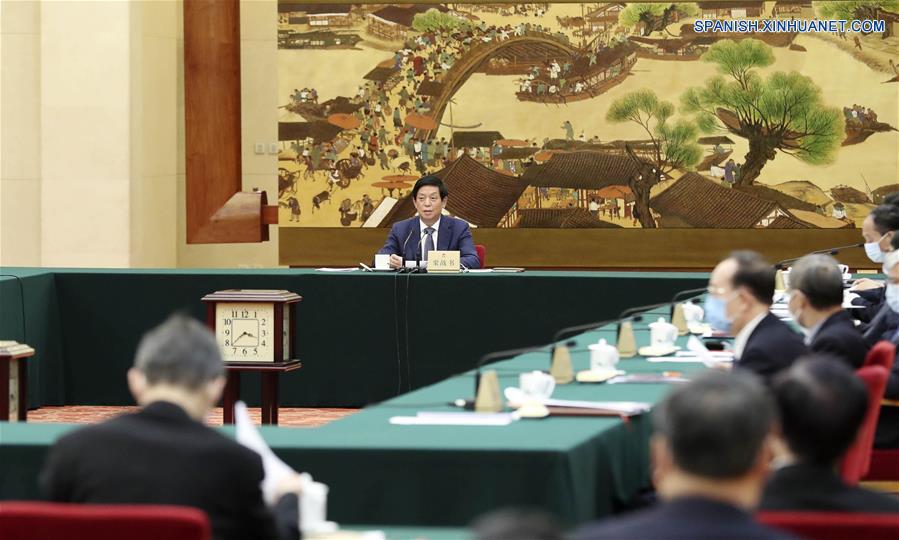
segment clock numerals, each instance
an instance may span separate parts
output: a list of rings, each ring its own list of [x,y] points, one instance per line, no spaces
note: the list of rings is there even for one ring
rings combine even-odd
[[[275,361],[273,335],[277,335],[271,327],[275,315],[274,308],[270,303],[251,303],[236,305],[218,305],[216,316],[217,340],[225,361],[238,361],[271,362]]]

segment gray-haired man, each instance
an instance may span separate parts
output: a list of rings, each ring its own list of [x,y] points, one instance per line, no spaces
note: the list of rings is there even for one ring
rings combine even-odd
[[[196,507],[208,513],[214,539],[298,539],[298,509],[299,479],[295,478],[279,487],[280,496],[274,508],[265,507],[260,486],[263,476],[261,458],[255,453],[203,424],[203,419],[220,398],[224,385],[224,368],[215,339],[205,327],[195,320],[177,314],[144,335],[138,347],[135,364],[127,374],[129,389],[143,410],[67,434],[58,441],[51,450],[41,476],[41,485],[50,501],[93,503],[168,504]]]

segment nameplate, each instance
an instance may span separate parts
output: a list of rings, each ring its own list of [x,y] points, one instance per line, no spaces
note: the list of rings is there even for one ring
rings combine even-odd
[[[435,251],[428,252],[427,269],[429,273],[458,273],[460,270],[460,251]]]

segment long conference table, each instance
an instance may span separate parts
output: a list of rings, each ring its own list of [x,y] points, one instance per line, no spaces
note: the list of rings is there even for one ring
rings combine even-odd
[[[420,411],[451,411],[450,401],[474,395],[474,362],[481,351],[548,341],[548,335],[561,326],[606,318],[631,305],[667,300],[674,291],[705,284],[703,274],[655,274],[530,272],[518,275],[412,276],[411,287],[429,300],[408,298],[415,307],[435,306],[450,317],[461,315],[433,298],[476,297],[468,288],[477,288],[482,298],[476,309],[454,323],[455,335],[510,334],[508,338],[466,342],[466,364],[457,359],[446,377],[368,407],[357,413],[320,427],[299,429],[262,427],[262,434],[278,455],[296,469],[306,471],[330,487],[329,518],[344,524],[375,523],[412,526],[463,526],[486,511],[503,506],[543,507],[571,526],[612,513],[649,484],[648,438],[651,428],[648,414],[630,418],[554,417],[538,420],[519,420],[507,426],[415,426],[390,424],[392,416],[413,416]],[[0,499],[39,498],[36,480],[47,450],[59,435],[78,426],[53,424],[0,424]],[[553,397],[564,399],[658,402],[670,388],[670,383],[636,384],[571,384],[558,386]],[[318,275],[312,272],[272,272],[286,283],[299,276],[328,283],[334,299],[343,285],[362,289],[367,279],[376,297],[379,288],[392,287],[393,276]],[[519,373],[550,367],[549,352],[534,352],[493,364],[502,387],[517,386]],[[619,367],[630,373],[695,372],[702,364],[651,363],[640,357],[622,360]],[[576,336],[572,354],[575,370],[587,369],[589,361],[586,345],[602,337],[615,341],[615,325]],[[541,311],[543,323],[529,325],[535,334],[524,333],[514,340],[500,316],[507,313],[517,322]],[[568,314],[564,324],[545,321],[564,303]],[[645,320],[635,325],[638,345],[649,343]],[[410,355],[413,362],[442,352],[442,342],[422,356]],[[421,381],[440,372],[413,366]],[[324,356],[334,369],[345,368],[349,363]],[[194,295],[194,288],[183,285],[175,289],[185,296]],[[447,348],[455,349],[462,336],[447,341]],[[476,327],[489,321],[493,333]],[[510,295],[504,305],[496,289]],[[89,304],[90,296],[82,290],[78,297]],[[387,354],[386,361],[395,367],[395,358]],[[432,332],[426,324],[415,331]],[[565,293],[565,302],[558,298],[558,289]],[[658,310],[647,318],[668,314]],[[381,391],[396,390],[386,383]]]

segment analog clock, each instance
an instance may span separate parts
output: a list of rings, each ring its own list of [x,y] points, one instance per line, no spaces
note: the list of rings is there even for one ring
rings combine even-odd
[[[231,303],[224,302],[216,304],[216,338],[225,361],[257,361],[270,362],[274,361],[275,340],[281,339],[283,345],[283,336],[274,326],[274,305],[270,303],[253,302],[243,303]]]
[[[204,297],[203,301],[207,303],[207,323],[214,332],[225,362],[272,363],[285,362],[295,359],[295,344],[294,310],[301,297],[288,291],[274,290],[251,290],[236,289],[215,292]]]

